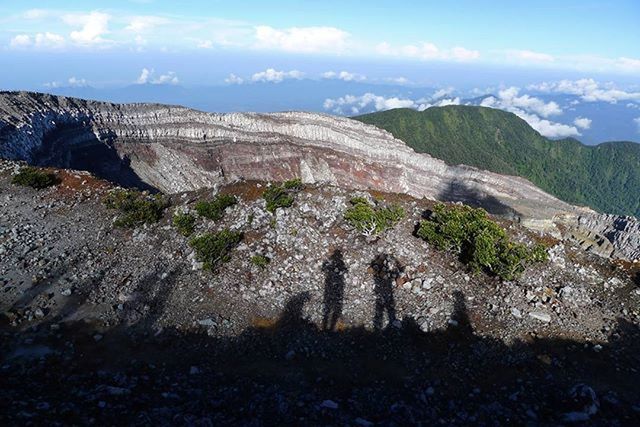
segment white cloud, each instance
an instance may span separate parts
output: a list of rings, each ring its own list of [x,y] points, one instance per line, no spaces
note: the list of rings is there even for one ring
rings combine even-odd
[[[140,33],[147,32],[154,29],[155,27],[169,23],[168,19],[162,17],[152,16],[137,16],[132,18],[131,17],[129,24],[125,28],[126,31],[130,31],[136,33]]]
[[[324,73],[323,72],[322,77],[326,79],[337,79],[345,81],[361,81],[366,80],[366,76],[360,74],[344,71],[336,72],[332,71],[328,71]]]
[[[410,80],[405,77],[401,76],[400,77],[396,77],[388,78],[386,80],[396,84],[405,85],[410,83]]]
[[[29,35],[23,34],[21,34],[14,37],[10,40],[10,47],[15,48],[29,47],[32,43],[31,38]]]
[[[478,59],[480,55],[479,51],[475,50],[469,50],[465,48],[461,47],[454,47],[448,54],[452,59],[460,61],[466,61]]]
[[[10,42],[10,48],[36,48],[43,49],[50,48],[55,49],[63,47],[65,42],[64,37],[57,34],[47,32],[45,33],[38,33],[32,36],[25,34],[18,35],[12,38]]]
[[[633,120],[635,124],[636,122],[638,133],[640,133],[640,117],[638,117],[634,119]]]
[[[324,109],[340,114],[357,114],[366,109],[372,109],[376,111],[380,111],[397,108],[417,108],[416,104],[410,99],[404,99],[396,97],[387,98],[370,93],[366,93],[361,96],[348,95],[335,99],[326,99],[323,104]]]
[[[49,16],[49,11],[48,11],[44,9],[32,9],[25,11],[22,16],[26,19],[29,20],[38,20],[43,19]]]
[[[179,83],[179,80],[174,71],[170,71],[166,74],[160,75],[160,76],[152,81],[152,84],[170,84],[174,85]]]
[[[438,90],[432,95],[432,99],[437,99],[442,98],[449,95],[453,93],[454,89],[453,87],[446,87],[448,88],[443,88]]]
[[[245,80],[240,77],[236,76],[236,75],[232,73],[223,81],[228,84],[242,84],[244,81]]]
[[[512,50],[507,52],[507,56],[511,59],[527,62],[532,62],[547,63],[555,61],[555,59],[553,55],[527,50]]]
[[[395,56],[413,58],[423,60],[441,60],[468,61],[480,58],[480,53],[475,50],[471,50],[461,47],[457,47],[447,50],[442,50],[432,43],[423,42],[417,45],[410,44],[402,46],[393,46],[386,42],[382,42],[376,46],[376,53],[387,56]]]
[[[68,87],[84,87],[88,86],[87,81],[83,78],[76,78],[74,75],[67,80],[66,84],[56,81],[50,82],[43,85],[48,88],[56,88],[65,86]]]
[[[573,122],[574,125],[581,129],[586,129],[584,130],[590,129],[592,123],[591,119],[581,117],[577,117]]]
[[[562,80],[558,82],[545,82],[538,84],[529,86],[529,90],[537,90],[543,92],[552,92],[576,95],[581,97],[582,101],[591,102],[602,101],[612,103],[616,103],[619,101],[640,100],[640,92],[629,92],[615,88],[612,83],[602,84],[590,78],[586,79],[573,80]]]
[[[270,68],[264,71],[258,72],[252,75],[251,80],[255,82],[266,82],[279,83],[286,79],[301,79],[305,74],[297,70],[285,71],[278,71],[272,68]]]
[[[534,129],[544,136],[552,138],[561,138],[581,135],[576,127],[550,121],[546,119],[541,119],[538,115],[530,113],[514,105],[509,103],[512,98],[507,96],[505,99],[490,96],[482,100],[480,105],[486,107],[497,108],[514,113],[525,121]]]
[[[70,39],[75,42],[82,45],[88,45],[108,42],[102,36],[105,34],[109,33],[108,24],[111,16],[105,13],[97,12],[92,12],[88,14],[72,14],[63,16],[63,21],[69,25],[80,27],[80,30],[70,32]]]
[[[625,57],[621,57],[616,60],[617,67],[624,71],[631,72],[640,72],[640,59],[631,58]]]
[[[69,86],[74,87],[86,87],[87,83],[86,79],[82,78],[77,78],[73,76],[68,79],[68,82]]]
[[[461,100],[458,96],[454,98],[444,98],[440,99],[433,103],[429,102],[426,100],[420,100],[417,102],[422,102],[417,107],[417,111],[423,111],[429,108],[434,107],[440,107],[452,105],[461,105]]]
[[[143,68],[140,75],[136,81],[137,84],[170,84],[174,85],[179,83],[179,79],[175,73],[176,72],[170,71],[165,74],[160,75],[159,77],[155,77],[155,70],[151,69]]]
[[[137,84],[145,84],[149,82],[149,79],[153,71],[146,68],[143,68],[140,75],[136,81]]]
[[[498,96],[502,104],[512,107],[519,108],[536,114],[546,118],[552,115],[557,115],[562,114],[562,111],[557,103],[553,102],[545,103],[543,100],[527,95],[518,96],[519,92],[519,88],[513,87],[509,87],[509,88],[499,91]]]
[[[214,43],[210,40],[200,40],[202,41],[198,41],[197,46],[198,48],[205,49],[209,49],[213,48]]]
[[[342,52],[346,47],[349,36],[347,32],[334,27],[295,27],[283,29],[278,29],[268,26],[257,26],[255,29],[255,42],[254,47],[260,49],[266,49],[281,50],[291,52],[316,53],[329,53]]]

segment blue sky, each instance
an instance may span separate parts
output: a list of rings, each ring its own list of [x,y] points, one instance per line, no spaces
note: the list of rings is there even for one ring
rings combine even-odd
[[[309,77],[340,65],[371,71],[380,79],[402,77],[397,70],[404,70],[420,83],[431,84],[449,69],[478,69],[480,75],[511,68],[513,75],[530,75],[604,76],[622,83],[631,83],[640,76],[640,1],[537,1],[529,5],[512,1],[333,1],[172,1],[150,0],[88,1],[3,1],[0,5],[0,47],[4,65],[10,61],[14,65],[1,71],[5,87],[30,86],[46,83],[42,73],[34,73],[34,66],[42,67],[39,58],[70,63],[64,73],[59,63],[53,71],[100,85],[133,82],[140,67],[154,68],[158,78],[182,67],[180,79],[183,84],[221,84],[228,74],[249,75],[261,69],[286,66],[304,71]],[[191,63],[194,68],[209,64],[210,74],[186,71]],[[436,77],[424,76],[431,67]],[[100,58],[110,58],[111,67]],[[26,69],[14,73],[22,65]]]
[[[640,125],[640,1],[540,0],[528,3],[512,1],[388,1],[332,0],[294,1],[168,1],[164,0],[60,1],[0,0],[0,89],[45,91],[106,100],[174,102],[202,109],[229,110],[266,110],[300,108],[347,115],[398,107],[422,109],[439,105],[468,103],[472,97],[489,106],[514,112],[548,137],[585,136],[597,141],[609,138],[638,138]],[[476,97],[493,95],[493,101]],[[615,134],[611,129],[623,129],[623,134]],[[266,99],[255,99],[258,92]]]

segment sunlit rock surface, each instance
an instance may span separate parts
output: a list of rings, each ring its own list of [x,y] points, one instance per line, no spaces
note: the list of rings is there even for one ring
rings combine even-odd
[[[617,217],[600,216],[585,208],[572,206],[546,193],[523,178],[497,174],[462,165],[451,166],[426,154],[418,154],[386,131],[347,118],[304,112],[290,112],[267,114],[244,113],[216,114],[197,111],[183,107],[152,104],[114,104],[25,92],[1,92],[0,97],[0,157],[38,164],[84,169],[121,184],[148,187],[171,193],[210,187],[240,179],[274,181],[299,177],[306,183],[325,182],[346,188],[371,189],[433,199],[464,202],[485,207],[488,211],[535,225],[537,229],[553,230],[557,221],[568,221],[586,233],[605,234],[619,256],[629,258],[638,256],[637,243],[639,231],[636,219],[628,219],[632,225],[617,229]],[[597,219],[592,221],[577,220],[585,214]]]

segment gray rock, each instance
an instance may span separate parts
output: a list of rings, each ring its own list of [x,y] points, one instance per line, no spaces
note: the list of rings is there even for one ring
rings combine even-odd
[[[338,409],[339,405],[335,401],[331,400],[324,400],[321,404],[320,406],[324,408],[336,410],[334,409]]]
[[[539,320],[543,322],[548,323],[551,321],[551,316],[548,314],[544,312],[538,311],[533,311],[529,313],[529,316],[535,319]]]

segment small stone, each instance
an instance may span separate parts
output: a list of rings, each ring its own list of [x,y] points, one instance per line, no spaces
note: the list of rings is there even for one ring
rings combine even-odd
[[[200,373],[200,371],[198,367],[196,366],[191,366],[190,369],[190,375],[196,375]]]
[[[521,311],[517,308],[516,309],[515,307],[511,309],[511,314],[515,317],[519,319],[523,318],[522,317]]]
[[[72,294],[72,290],[70,289],[64,289],[59,293],[63,296],[70,296]]]
[[[534,311],[529,313],[529,316],[535,319],[539,320],[543,322],[548,323],[551,321],[551,317],[549,314],[539,311]]]
[[[338,409],[339,405],[335,402],[331,400],[325,400],[321,403],[321,407],[329,409]]]
[[[295,356],[295,352],[294,350],[290,350],[285,356],[285,359],[288,361],[292,361]]]
[[[95,334],[93,337],[94,341],[97,342],[101,341],[103,339],[103,335],[99,334]]]
[[[359,417],[354,420],[355,424],[364,427],[369,427],[374,425],[375,424],[365,419]]]
[[[198,321],[198,324],[202,326],[208,327],[212,327],[216,326],[216,324],[214,320],[210,318],[206,318],[208,319],[203,319]]]

